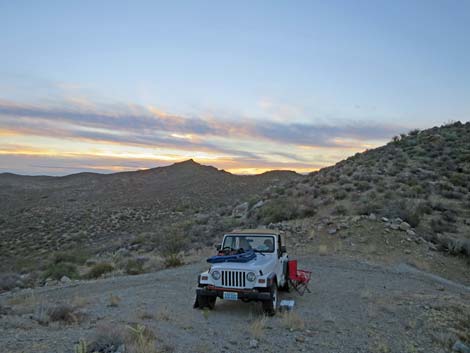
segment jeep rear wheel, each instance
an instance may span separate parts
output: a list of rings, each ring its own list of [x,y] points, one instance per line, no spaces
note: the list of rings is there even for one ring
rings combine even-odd
[[[278,292],[277,283],[276,285],[275,281],[271,287],[271,300],[265,301],[262,302],[263,312],[268,315],[271,316],[275,315],[277,307],[278,301]]]

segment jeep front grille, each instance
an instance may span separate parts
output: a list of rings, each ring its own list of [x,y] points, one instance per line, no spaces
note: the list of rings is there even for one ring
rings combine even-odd
[[[245,288],[246,282],[245,276],[245,272],[241,271],[222,271],[222,286],[228,287],[232,287]]]

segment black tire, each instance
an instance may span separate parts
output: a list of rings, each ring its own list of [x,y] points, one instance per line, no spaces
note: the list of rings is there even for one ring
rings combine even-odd
[[[279,291],[290,292],[289,282],[286,278],[285,283],[283,286],[279,287]]]
[[[201,295],[197,295],[196,298],[195,305],[194,303],[194,308],[204,309],[205,308],[214,309],[216,300],[216,297],[205,296]]]
[[[207,307],[211,310],[213,310],[214,309],[217,297],[213,296],[215,297],[207,297]]]
[[[289,292],[290,290],[289,286],[288,273],[288,261],[287,261],[284,263],[283,270],[285,281],[284,285],[280,287],[279,288],[280,291]]]
[[[262,302],[262,304],[263,312],[267,315],[271,316],[275,315],[277,309],[278,303],[278,290],[276,282],[274,282],[272,286],[270,291],[271,293],[271,300],[265,301]]]

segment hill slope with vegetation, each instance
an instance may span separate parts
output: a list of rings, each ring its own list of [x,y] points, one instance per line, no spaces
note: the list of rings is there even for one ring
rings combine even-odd
[[[78,248],[87,250],[91,253],[112,252],[123,247],[136,251],[140,249],[151,251],[162,244],[161,240],[177,232],[187,234],[188,227],[193,227],[185,243],[198,242],[197,246],[212,244],[213,234],[236,225],[231,216],[233,204],[260,194],[269,186],[288,180],[301,178],[297,173],[286,171],[273,171],[258,175],[244,176],[235,175],[189,160],[169,166],[138,171],[109,174],[80,173],[61,177],[35,176],[23,176],[6,173],[0,175],[0,247],[2,260],[0,268],[16,270],[29,267],[37,268],[36,259],[45,259],[53,252],[73,251]]]
[[[399,227],[401,223],[411,234],[416,233],[442,250],[455,254],[470,255],[470,123],[463,124],[458,122],[421,131],[417,130],[394,137],[392,141],[385,146],[359,153],[332,166],[310,174],[300,181],[291,181],[280,186],[269,189],[264,196],[264,205],[251,213],[252,221],[266,224],[309,217],[320,219],[325,217],[358,216],[362,215],[381,220],[392,229]]]

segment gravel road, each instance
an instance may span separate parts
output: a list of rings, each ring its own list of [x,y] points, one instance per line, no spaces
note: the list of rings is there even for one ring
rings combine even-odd
[[[263,316],[259,303],[225,302],[218,299],[215,310],[208,312],[192,309],[197,274],[208,267],[204,261],[145,275],[109,278],[95,281],[75,282],[64,286],[39,288],[0,295],[0,307],[13,309],[9,314],[0,316],[0,352],[73,352],[73,346],[80,338],[91,339],[97,327],[105,323],[116,327],[134,323],[143,323],[155,332],[157,344],[162,350],[178,352],[238,352],[255,351],[250,346],[250,340],[256,338],[256,352],[439,352],[447,350],[448,330],[452,330],[451,325],[458,324],[457,315],[470,307],[470,288],[429,275],[406,266],[385,267],[354,260],[325,256],[304,256],[299,259],[299,267],[313,270],[311,292],[299,297],[295,292],[281,294],[281,299],[293,298],[296,302],[295,312],[303,322],[303,328],[289,329],[289,321],[281,315],[266,319],[265,328],[253,338],[252,324]],[[42,304],[72,303],[79,303],[85,315],[81,323],[68,325],[55,323],[44,326],[29,317]],[[110,306],[110,296],[120,299],[116,306]]]

